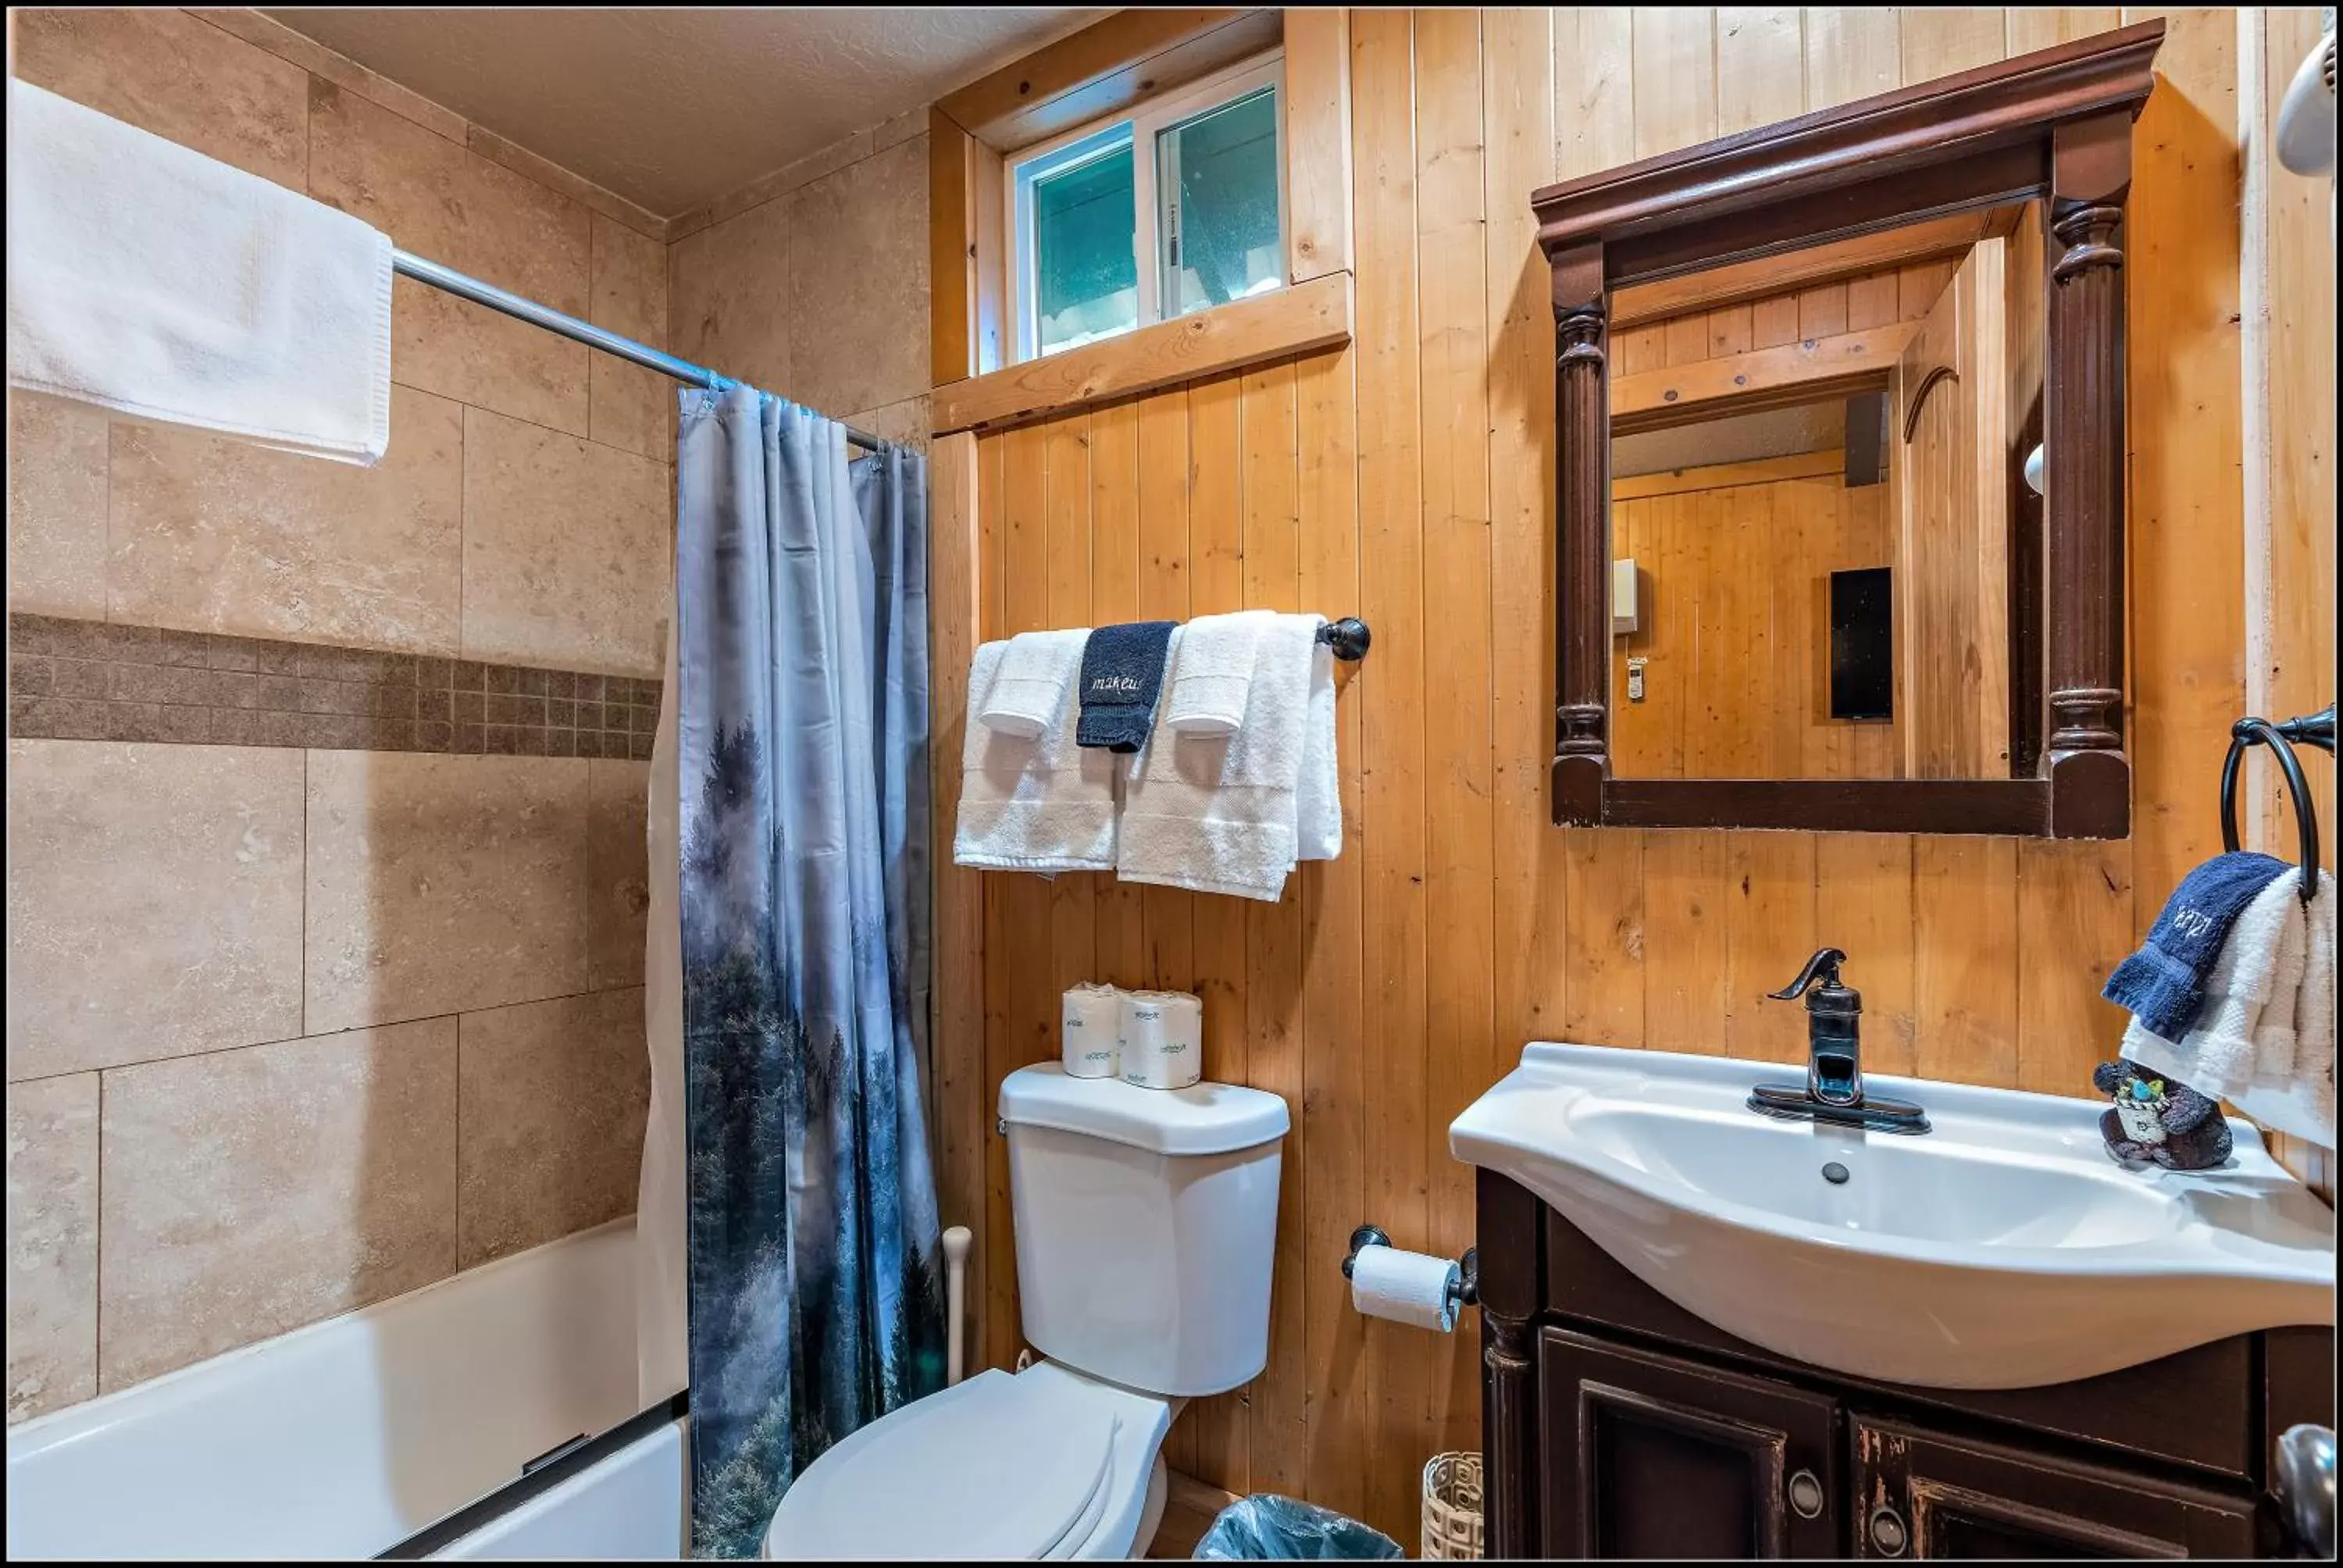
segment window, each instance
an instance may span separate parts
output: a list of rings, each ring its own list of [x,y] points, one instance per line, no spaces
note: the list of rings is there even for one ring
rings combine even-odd
[[[1285,275],[1282,57],[1272,54],[1142,106],[1131,113],[1077,129],[1011,157],[1006,182],[1017,359],[1031,359],[1282,286]]]

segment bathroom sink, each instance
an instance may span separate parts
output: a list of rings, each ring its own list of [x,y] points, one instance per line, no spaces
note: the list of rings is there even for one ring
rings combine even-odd
[[[1513,1070],[1451,1124],[1454,1157],[1511,1179],[1554,1208],[1649,1286],[1715,1326],[1781,1355],[1850,1375],[1922,1386],[1993,1390],[2055,1383],[2106,1373],[2246,1331],[2335,1322],[2335,1216],[2268,1156],[2255,1129],[2233,1121],[2234,1160],[2211,1173],[2127,1170],[2106,1154],[2097,1127],[2100,1102],[1866,1074],[1866,1091],[1921,1104],[1935,1130],[1918,1138],[1769,1119],[1744,1106],[1754,1083],[1795,1080],[1794,1069],[1716,1058],[1535,1042]]]

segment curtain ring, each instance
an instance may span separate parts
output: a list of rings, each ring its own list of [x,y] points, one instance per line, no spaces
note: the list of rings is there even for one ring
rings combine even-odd
[[[2317,894],[2319,850],[2318,824],[2312,797],[2292,745],[2276,726],[2260,718],[2245,718],[2233,725],[2231,743],[2223,767],[2221,783],[2221,826],[2225,849],[2233,852],[2240,847],[2237,819],[2237,788],[2244,753],[2254,743],[2267,744],[2275,753],[2285,777],[2298,822],[2302,900],[2308,905]]]

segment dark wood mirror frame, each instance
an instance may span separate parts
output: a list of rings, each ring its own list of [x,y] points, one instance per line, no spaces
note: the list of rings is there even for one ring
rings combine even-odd
[[[2129,832],[2130,770],[2124,742],[2125,259],[2121,246],[2133,123],[2149,95],[2164,23],[2153,20],[1541,189],[1532,197],[1551,277],[1557,329],[1556,732],[1551,797],[1556,824],[1672,828],[1722,827],[2123,838]],[[2036,777],[1976,779],[1640,779],[1612,777],[1609,752],[1611,675],[1608,298],[1616,288],[1856,236],[1930,217],[2036,198],[2046,198],[2046,583],[2044,632],[2049,732]]]

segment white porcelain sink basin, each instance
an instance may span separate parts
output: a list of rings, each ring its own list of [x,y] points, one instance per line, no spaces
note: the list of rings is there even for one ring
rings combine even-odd
[[[2094,1101],[1869,1075],[1866,1091],[1922,1105],[1935,1131],[1915,1137],[1772,1120],[1745,1109],[1752,1085],[1802,1076],[1779,1066],[1715,1058],[1540,1043],[1526,1047],[1521,1064],[1453,1122],[1449,1144],[1455,1158],[1510,1178],[1553,1206],[1647,1284],[1713,1325],[1780,1354],[1848,1374],[1927,1387],[1992,1389],[2036,1386],[2106,1373],[2238,1332],[2283,1325],[2335,1323],[2334,1214],[2272,1160],[2251,1126],[2233,1121],[2234,1162],[2207,1174],[2126,1170],[2103,1151]],[[1833,1162],[1847,1173],[1839,1184],[1822,1173]]]

